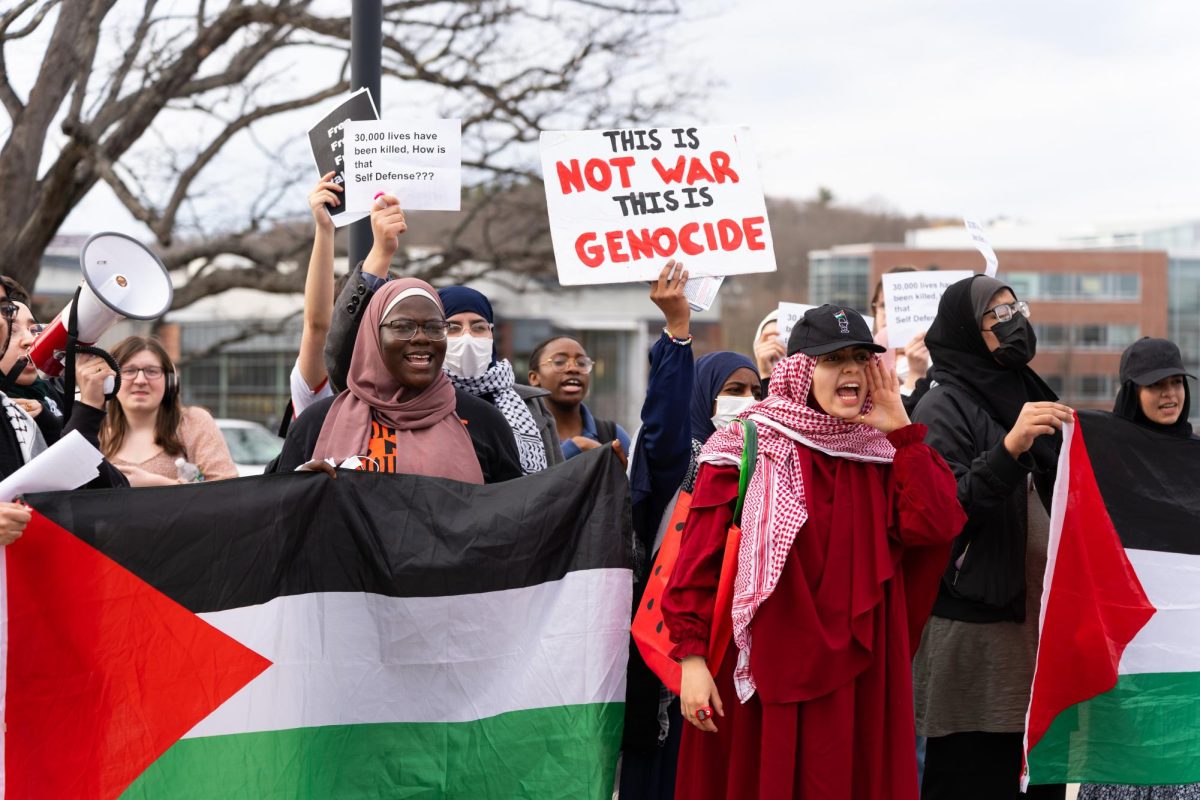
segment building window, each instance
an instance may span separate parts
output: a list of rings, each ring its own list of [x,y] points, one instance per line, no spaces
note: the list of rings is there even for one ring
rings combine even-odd
[[[1035,328],[1040,348],[1046,350],[1072,350],[1076,349],[1121,352],[1139,338],[1139,326],[1131,324],[1087,324],[1075,326],[1056,324],[1038,324]]]
[[[1135,302],[1140,300],[1140,275],[1136,273],[1059,273],[1053,272],[1037,273],[1007,273],[1004,278],[1019,298],[1029,301],[1088,301]]]

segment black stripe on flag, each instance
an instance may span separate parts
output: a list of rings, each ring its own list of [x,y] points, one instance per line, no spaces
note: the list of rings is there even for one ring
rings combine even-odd
[[[198,613],[260,604],[280,596],[320,592],[359,591],[395,597],[433,597],[521,588],[559,579],[572,571],[601,568],[628,568],[631,536],[629,491],[623,469],[611,448],[597,448],[550,470],[502,484],[476,486],[433,478],[341,472],[336,480],[319,473],[292,473],[175,487],[64,492],[29,496],[29,504],[190,610]]]
[[[1083,436],[1096,481],[1114,526],[1125,548],[1200,555],[1200,438],[1185,439],[1152,431],[1107,412],[1081,411],[1079,431]]]

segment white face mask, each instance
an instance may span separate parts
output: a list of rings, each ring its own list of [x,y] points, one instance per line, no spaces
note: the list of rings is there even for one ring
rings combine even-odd
[[[477,337],[467,334],[457,337],[448,337],[443,368],[455,376],[470,378],[479,377],[487,371],[492,360],[493,340],[489,338]]]
[[[752,396],[729,396],[721,395],[716,398],[716,414],[711,418],[715,427],[719,430],[725,427],[735,418],[758,401]]]

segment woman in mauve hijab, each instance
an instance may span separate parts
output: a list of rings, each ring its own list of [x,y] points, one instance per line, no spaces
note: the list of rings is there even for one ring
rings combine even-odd
[[[313,461],[309,468],[330,459],[339,464],[357,456],[360,469],[447,478],[470,483],[494,482],[522,475],[511,429],[494,406],[455,389],[442,369],[446,348],[447,323],[439,297],[431,285],[413,278],[388,282],[369,301],[354,348],[345,392],[307,408],[291,427],[275,471],[286,471]]]

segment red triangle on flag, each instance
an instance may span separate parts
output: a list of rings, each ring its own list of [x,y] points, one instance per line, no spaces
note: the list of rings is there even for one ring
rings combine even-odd
[[[1056,510],[1065,502],[1059,532],[1054,530],[1056,520],[1051,520],[1050,565],[1047,575],[1034,679],[1027,717],[1025,752],[1027,758],[1059,714],[1074,705],[1111,690],[1117,684],[1119,663],[1127,645],[1156,612],[1137,576],[1107,510],[1096,479],[1077,417],[1074,426],[1066,426],[1054,501]]]
[[[6,551],[8,624],[4,772],[5,795],[30,800],[72,798],[115,798],[179,738],[267,668],[272,663],[215,628],[69,532],[35,512],[24,536]]]

